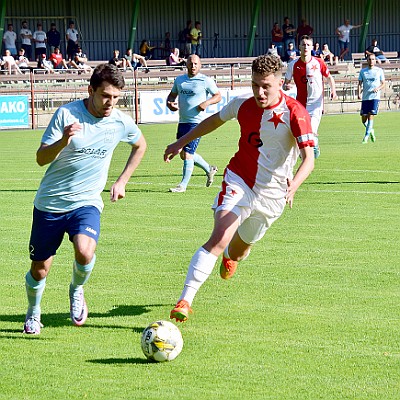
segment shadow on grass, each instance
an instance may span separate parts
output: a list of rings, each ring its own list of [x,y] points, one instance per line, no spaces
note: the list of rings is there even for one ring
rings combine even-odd
[[[96,318],[101,318],[127,316],[138,316],[150,312],[152,308],[158,308],[164,306],[164,304],[151,304],[147,305],[119,305],[104,313],[89,312],[87,323],[88,324],[79,328],[81,329],[86,327],[92,328],[127,329],[131,329],[130,327],[119,325],[96,324]],[[71,321],[68,313],[42,313],[41,321],[45,327],[56,327],[71,326]],[[0,333],[21,333],[23,322],[25,318],[25,314],[20,314],[18,315],[0,315],[0,321],[13,322],[21,323],[21,330],[15,329],[0,329]],[[134,328],[135,332],[140,333],[143,331],[144,327],[142,328]],[[1,335],[2,339],[3,338],[8,336]]]
[[[400,182],[400,181],[327,181],[323,182],[320,181],[316,182],[307,182],[307,184],[312,185],[328,185],[347,184],[385,184],[383,185],[390,184],[399,184]]]
[[[141,358],[117,358],[99,359],[87,360],[87,362],[95,364],[146,364],[153,363],[144,358],[145,357]]]

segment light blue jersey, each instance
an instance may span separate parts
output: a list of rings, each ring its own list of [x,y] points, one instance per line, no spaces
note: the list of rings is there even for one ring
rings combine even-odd
[[[361,69],[358,80],[362,82],[363,89],[362,94],[362,100],[380,100],[380,91],[374,93],[374,89],[382,84],[380,83],[385,80],[383,71],[381,68],[374,66],[373,68],[369,68],[369,67]]]
[[[101,212],[104,206],[101,195],[106,183],[113,151],[120,141],[133,145],[140,138],[141,132],[132,119],[132,118],[115,108],[109,117],[97,118],[89,113],[82,100],[78,100],[61,107],[56,111],[42,137],[42,143],[49,145],[61,139],[64,127],[75,122],[79,123],[82,127],[81,131],[75,133],[69,145],[62,150],[56,159],[51,162],[42,180],[34,201],[35,207],[41,211],[45,211],[57,213],[67,212],[88,205],[95,206]]]
[[[179,123],[200,123],[206,116],[205,112],[198,111],[197,106],[207,100],[208,95],[213,95],[219,92],[219,90],[214,80],[199,72],[196,76],[190,78],[187,74],[179,76],[175,79],[171,92],[178,95],[179,115]]]

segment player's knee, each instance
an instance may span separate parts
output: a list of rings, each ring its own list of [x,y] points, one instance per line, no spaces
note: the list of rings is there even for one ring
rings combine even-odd
[[[32,261],[31,266],[31,274],[33,278],[37,281],[41,281],[43,279],[47,277],[49,270],[50,266],[51,265],[47,263],[47,260],[43,261]]]

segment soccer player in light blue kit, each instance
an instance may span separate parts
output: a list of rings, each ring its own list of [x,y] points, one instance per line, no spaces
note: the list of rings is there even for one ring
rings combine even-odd
[[[24,326],[24,334],[39,334],[41,329],[41,299],[52,262],[66,232],[73,244],[75,256],[69,293],[70,301],[70,314],[73,325],[82,326],[86,320],[88,313],[83,291],[83,286],[88,280],[96,260],[95,251],[100,231],[100,215],[104,206],[101,195],[106,183],[112,154],[119,142],[126,142],[132,146],[128,160],[121,174],[110,189],[110,200],[114,202],[125,197],[125,187],[141,160],[146,150],[146,142],[141,132],[130,117],[114,107],[118,100],[125,83],[122,75],[115,66],[108,64],[101,64],[93,71],[88,88],[89,98],[75,101],[59,108],[44,133],[37,154],[37,163],[41,166],[50,164],[42,180],[34,201],[33,219],[30,243],[31,268],[25,278],[28,303],[28,309]]]
[[[179,110],[179,121],[177,133],[177,139],[186,134],[205,118],[204,112],[209,105],[217,103],[221,101],[221,95],[218,88],[213,80],[200,72],[201,66],[200,58],[196,55],[189,55],[187,62],[187,74],[179,76],[175,79],[174,84],[167,98],[167,106],[171,111],[175,111]],[[214,176],[218,169],[214,166],[210,166],[196,151],[200,138],[198,138],[185,146],[180,153],[180,156],[183,161],[183,177],[181,183],[175,187],[170,189],[170,192],[185,192],[194,169],[195,165],[203,169],[207,176],[206,186],[209,187],[213,183]],[[178,96],[178,103],[175,102]]]
[[[370,136],[372,142],[375,142],[376,138],[373,127],[374,115],[377,115],[380,101],[380,95],[381,91],[385,85],[385,79],[383,70],[376,66],[376,58],[374,54],[369,54],[367,57],[368,67],[361,69],[359,74],[358,89],[358,98],[363,100],[360,113],[362,121],[366,129],[365,131],[365,135],[362,141],[363,145],[367,143]]]

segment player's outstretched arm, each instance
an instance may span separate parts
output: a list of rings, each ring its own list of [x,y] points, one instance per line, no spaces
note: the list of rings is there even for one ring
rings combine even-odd
[[[110,200],[113,202],[125,197],[125,187],[133,173],[136,169],[140,163],[145,153],[147,146],[144,136],[142,135],[136,143],[132,145],[132,149],[130,155],[123,171],[119,177],[116,181],[112,186],[110,190]]]
[[[220,119],[219,113],[216,113],[204,120],[193,129],[189,132],[173,143],[168,145],[164,153],[164,162],[170,162],[176,155],[180,153],[181,149],[187,144],[193,140],[197,138],[201,137],[213,131],[225,123],[226,122]]]

